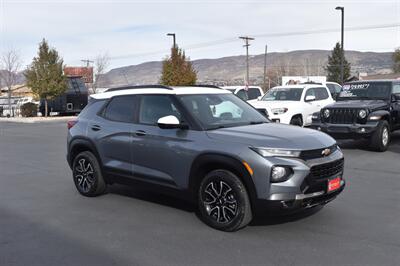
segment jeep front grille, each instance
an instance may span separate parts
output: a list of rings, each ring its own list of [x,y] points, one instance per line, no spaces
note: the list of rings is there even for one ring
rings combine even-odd
[[[330,113],[329,117],[327,119],[324,115],[323,111],[322,110],[321,116],[323,120],[323,122],[335,124],[352,124],[357,122],[357,109],[343,108],[339,108],[341,109],[329,109]]]

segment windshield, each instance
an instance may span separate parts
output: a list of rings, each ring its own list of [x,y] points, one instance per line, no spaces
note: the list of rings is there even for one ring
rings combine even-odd
[[[269,122],[262,114],[248,104],[232,94],[199,94],[197,95],[182,95],[178,97],[191,114],[201,123],[204,128],[208,130],[227,127],[241,126],[245,125],[266,123]]]
[[[274,88],[270,90],[262,97],[263,102],[264,101],[300,101],[303,90],[303,88]]]
[[[339,96],[338,100],[357,99],[385,99],[389,98],[391,91],[391,82],[363,82],[361,83],[355,83],[345,84],[342,91]]]

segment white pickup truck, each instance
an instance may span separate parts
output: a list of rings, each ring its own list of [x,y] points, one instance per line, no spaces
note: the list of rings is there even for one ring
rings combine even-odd
[[[276,122],[301,126],[306,126],[312,123],[312,119],[311,118],[313,113],[318,112],[325,106],[334,102],[334,101],[329,90],[326,86],[319,84],[305,84],[301,85],[290,85],[274,87],[267,92],[264,96],[260,97],[256,100],[250,100],[249,103],[262,112],[267,114],[269,119]]]

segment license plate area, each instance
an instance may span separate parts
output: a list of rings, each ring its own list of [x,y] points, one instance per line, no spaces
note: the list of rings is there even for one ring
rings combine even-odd
[[[329,179],[328,182],[328,186],[327,191],[328,193],[336,190],[340,188],[341,184],[341,177],[337,177],[333,179]]]

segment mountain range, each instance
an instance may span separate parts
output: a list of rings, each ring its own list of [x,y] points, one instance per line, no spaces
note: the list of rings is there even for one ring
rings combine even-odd
[[[332,51],[326,50],[297,50],[299,51],[269,53],[266,58],[267,64],[267,74],[273,85],[280,84],[280,76],[295,75],[307,76],[310,75],[326,75],[324,68]],[[242,55],[210,59],[200,59],[192,61],[194,67],[197,72],[198,78],[198,83],[206,83],[220,85],[243,85],[246,71],[246,57]],[[107,88],[121,86],[125,85],[154,84],[158,83],[161,75],[162,61],[153,61],[139,64],[115,68],[102,75],[99,79],[99,87]],[[351,63],[351,71],[354,76],[359,73],[376,74],[382,74],[391,73],[392,61],[392,52],[371,52],[345,51],[346,59]],[[260,85],[263,83],[264,63],[265,58],[263,53],[259,55],[253,55],[249,57],[250,79],[250,83],[254,85]],[[23,83],[25,79],[21,71],[18,75],[18,84]],[[5,85],[0,82],[0,88]]]
[[[279,77],[286,75],[326,75],[324,68],[332,51],[326,50],[300,50],[298,51],[284,52],[280,53],[276,52],[268,54],[266,59],[267,63],[267,74],[275,83],[279,83]],[[238,85],[244,83],[246,68],[246,57],[242,55],[211,59],[200,59],[192,61],[194,67],[197,72],[199,83],[211,83],[221,85]],[[154,84],[158,83],[161,75],[162,61],[153,61],[135,65],[115,68],[104,74],[99,80],[100,87],[113,87],[131,84]],[[392,52],[371,52],[345,51],[346,59],[350,62],[352,74],[356,75],[357,73],[378,74],[390,73],[392,64]],[[254,55],[249,57],[250,79],[252,84],[262,84],[264,69],[264,54]]]

